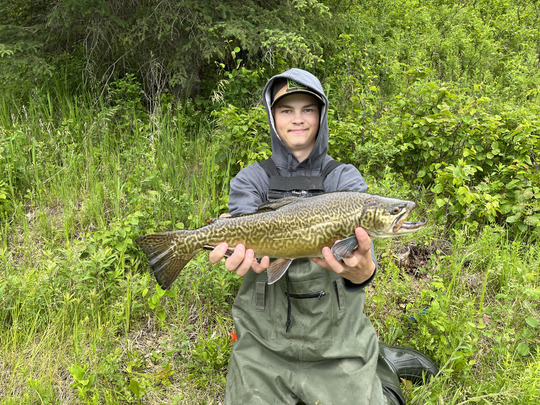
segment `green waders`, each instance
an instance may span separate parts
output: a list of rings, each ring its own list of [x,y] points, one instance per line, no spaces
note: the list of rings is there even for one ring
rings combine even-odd
[[[225,399],[225,405],[286,404],[295,404],[301,401],[307,405],[374,404],[386,404],[379,378],[376,373],[378,354],[377,336],[371,323],[364,314],[365,291],[347,291],[340,276],[316,265],[310,259],[298,259],[293,262],[286,276],[273,285],[266,285],[267,275],[251,272],[247,274],[232,309],[238,339],[234,346],[229,367]],[[291,322],[287,332],[285,327],[289,318]]]

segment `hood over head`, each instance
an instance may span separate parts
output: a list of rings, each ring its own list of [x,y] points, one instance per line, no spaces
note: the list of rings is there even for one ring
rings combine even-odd
[[[290,172],[300,172],[310,176],[312,171],[321,171],[328,149],[328,138],[329,134],[327,114],[328,110],[328,101],[324,93],[321,83],[313,74],[298,68],[293,68],[281,74],[272,77],[267,83],[263,91],[263,103],[267,112],[270,128],[272,151],[272,158],[278,169],[282,168]],[[285,79],[290,79],[300,85],[295,91],[301,91],[313,94],[321,100],[321,105],[319,129],[314,147],[307,159],[300,163],[280,138],[276,129],[272,113],[272,106],[277,89],[278,98],[284,96],[283,88],[274,89],[274,84],[283,82]],[[302,89],[301,86],[307,87],[307,89]]]

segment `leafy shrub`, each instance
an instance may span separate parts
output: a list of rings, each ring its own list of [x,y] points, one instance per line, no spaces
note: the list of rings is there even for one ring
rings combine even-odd
[[[450,224],[458,220],[465,220],[474,226],[488,222],[505,222],[520,231],[528,229],[539,231],[540,206],[538,157],[540,153],[540,121],[538,117],[538,109],[531,106],[519,109],[503,108],[493,112],[493,103],[486,97],[475,98],[457,94],[447,87],[442,87],[431,82],[426,83],[418,82],[411,86],[408,91],[396,97],[396,101],[378,121],[368,128],[372,132],[367,143],[358,147],[356,151],[357,163],[372,167],[389,166],[409,180],[430,189],[434,193],[438,216]]]
[[[228,161],[229,156],[236,158],[237,165],[231,173],[233,176],[242,168],[252,163],[263,160],[271,156],[271,151],[269,129],[266,112],[263,106],[257,106],[246,111],[238,108],[232,105],[229,105],[213,113],[218,119],[216,131],[216,136],[214,141],[221,145],[221,150],[216,159],[220,164]]]

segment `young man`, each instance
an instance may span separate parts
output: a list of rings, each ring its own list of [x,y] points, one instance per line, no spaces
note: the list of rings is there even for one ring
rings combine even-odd
[[[419,352],[381,345],[380,350],[374,328],[363,313],[365,298],[364,288],[375,276],[376,262],[371,241],[365,230],[356,228],[358,246],[350,257],[338,261],[328,247],[323,249],[321,258],[294,260],[284,277],[274,284],[268,285],[264,271],[269,265],[269,257],[256,261],[252,251],[239,244],[225,262],[225,268],[245,277],[233,307],[233,316],[238,338],[232,352],[227,381],[225,403],[229,405],[244,404],[294,404],[298,403],[330,405],[349,404],[405,404],[399,385],[399,376],[421,380],[423,371],[428,376],[438,371],[434,363]],[[353,165],[338,165],[328,154],[328,102],[318,79],[307,71],[292,69],[270,79],[263,92],[263,101],[268,113],[273,154],[270,161],[253,164],[243,169],[231,182],[229,208],[232,215],[253,213],[260,204],[269,200],[293,195],[304,196],[340,190],[367,191],[366,182]],[[223,258],[228,248],[223,242],[210,253],[210,260],[215,263]]]

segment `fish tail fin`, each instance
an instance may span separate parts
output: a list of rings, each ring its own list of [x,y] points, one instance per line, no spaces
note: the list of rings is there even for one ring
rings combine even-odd
[[[183,252],[179,247],[184,239],[191,231],[190,230],[179,231],[151,234],[140,237],[135,240],[146,255],[159,285],[164,289],[168,289],[178,276],[183,268],[200,249],[196,249],[190,252]]]

